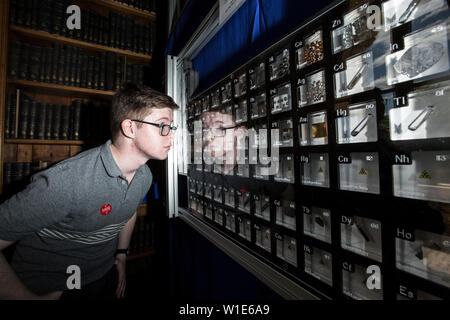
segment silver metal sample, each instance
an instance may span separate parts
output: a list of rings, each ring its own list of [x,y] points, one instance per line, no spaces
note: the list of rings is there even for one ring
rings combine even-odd
[[[363,63],[363,64],[360,68],[356,73],[352,79],[347,86],[347,90],[349,90],[353,89],[353,88],[361,78],[363,73],[365,70],[368,64],[367,63]]]
[[[432,67],[441,59],[444,54],[445,50],[443,44],[436,42],[430,42],[425,41],[417,44],[409,48],[393,66],[396,72],[405,75],[409,78],[413,78]]]
[[[359,122],[351,132],[351,136],[355,137],[366,127],[369,120],[369,119],[372,115],[373,114],[369,113]]]
[[[432,105],[427,107],[422,111],[421,111],[419,115],[408,125],[408,129],[412,131],[414,131],[416,130],[430,117],[434,110],[434,105],[433,107]]]
[[[408,6],[406,10],[404,12],[400,17],[398,22],[401,24],[407,21],[408,19],[411,15],[417,8],[421,0],[413,0]]]

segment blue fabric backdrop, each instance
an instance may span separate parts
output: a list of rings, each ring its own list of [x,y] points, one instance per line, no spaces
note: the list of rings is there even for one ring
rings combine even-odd
[[[197,92],[205,89],[228,74],[235,69],[290,32],[307,19],[334,1],[330,0],[299,1],[293,0],[247,0],[242,6],[227,22],[221,29],[198,54],[193,61],[194,67],[199,73],[199,85]]]

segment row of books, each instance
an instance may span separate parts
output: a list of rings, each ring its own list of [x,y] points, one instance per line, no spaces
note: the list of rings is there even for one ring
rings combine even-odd
[[[127,50],[148,55],[152,54],[156,35],[155,24],[143,25],[137,23],[130,17],[111,11],[108,17],[99,14],[93,11],[81,9],[81,29],[74,28],[70,30],[67,26],[67,19],[71,16],[65,12],[71,3],[67,0],[11,0],[10,15],[10,24],[45,32],[96,44]]]
[[[115,53],[109,52],[102,52],[100,56],[90,56],[81,48],[70,46],[62,46],[54,43],[53,47],[42,47],[16,41],[10,42],[8,60],[8,76],[11,78],[34,81],[101,90],[106,90],[113,91],[121,88],[124,81],[127,80],[137,83],[142,84],[144,75],[144,67],[139,65],[127,63],[125,57],[121,57],[117,59]]]
[[[116,2],[130,6],[140,10],[151,12],[156,12],[156,0],[113,0]]]
[[[74,100],[71,105],[64,105],[44,103],[39,103],[29,98],[18,89],[15,93],[7,92],[6,97],[5,122],[5,138],[60,140],[103,140],[109,137],[109,105],[91,102],[85,103],[81,100]]]
[[[139,253],[150,248],[153,248],[155,243],[155,237],[154,222],[149,220],[144,216],[137,217],[130,244],[130,251],[131,255]]]
[[[49,167],[52,163],[45,161],[40,161],[28,163],[20,162],[4,163],[3,168],[3,186],[10,186],[14,185],[16,186],[21,185],[25,185],[30,182],[30,177],[34,174]]]

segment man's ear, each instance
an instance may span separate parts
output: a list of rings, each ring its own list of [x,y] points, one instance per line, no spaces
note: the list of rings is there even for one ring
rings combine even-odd
[[[121,130],[124,135],[125,136],[129,138],[134,138],[135,134],[135,126],[133,125],[133,121],[130,120],[130,119],[126,119],[121,122]]]

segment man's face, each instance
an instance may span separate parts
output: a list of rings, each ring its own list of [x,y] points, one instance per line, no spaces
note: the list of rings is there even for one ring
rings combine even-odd
[[[172,131],[166,136],[161,136],[161,129],[156,126],[143,123],[141,127],[136,129],[135,143],[136,147],[150,159],[165,160],[172,145],[174,131]],[[151,114],[142,119],[144,121],[160,124],[170,125],[173,120],[173,110],[165,106],[165,108],[153,108]]]
[[[213,158],[215,163],[220,164],[230,164],[234,162],[235,146],[235,129],[222,130],[223,136],[218,136],[213,133],[223,128],[229,128],[235,126],[235,122],[233,120],[232,115],[225,114],[218,112],[205,112],[202,116],[202,124],[204,129],[203,138],[204,153],[209,155]],[[234,159],[226,159],[227,152]]]

